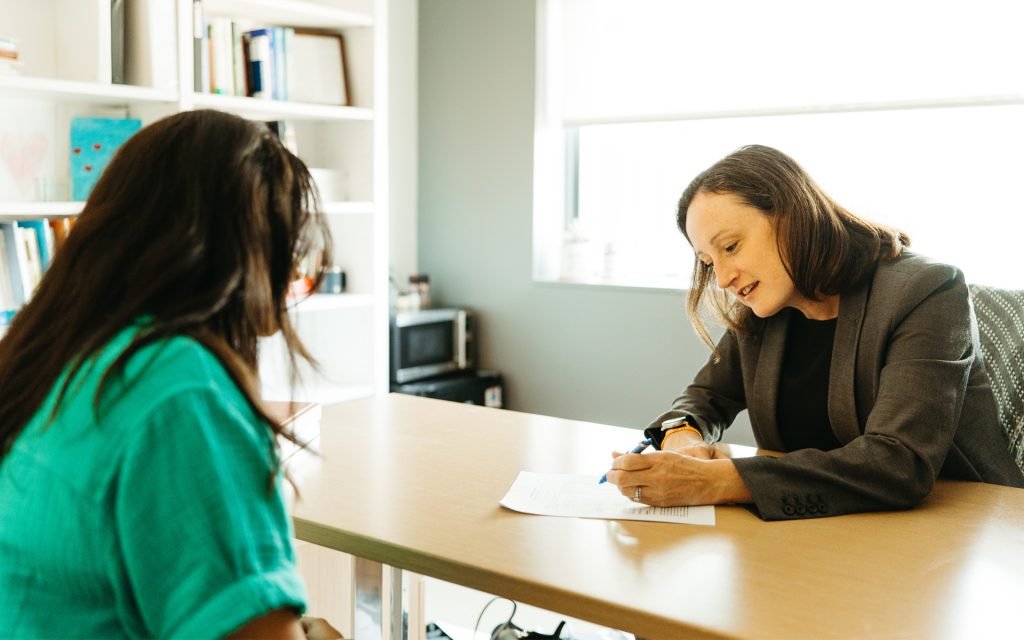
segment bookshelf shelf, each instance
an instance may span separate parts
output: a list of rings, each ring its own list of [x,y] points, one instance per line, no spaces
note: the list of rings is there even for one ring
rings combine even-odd
[[[90,83],[57,79],[12,75],[8,76],[0,75],[0,95],[13,98],[41,99],[58,102],[68,102],[107,105],[150,104],[178,105],[178,92],[127,85]]]
[[[212,108],[230,112],[247,118],[267,120],[305,120],[328,121],[373,121],[373,110],[368,108],[299,103],[258,98],[202,93],[194,93],[190,95],[194,106],[200,108]]]
[[[371,27],[374,23],[373,17],[366,14],[300,0],[205,0],[204,8],[208,16],[227,16],[225,17],[244,15],[249,20],[271,24],[324,29],[341,29],[357,27]]]
[[[0,202],[0,219],[16,219],[20,220],[75,216],[81,212],[85,202],[71,201],[73,202]]]
[[[341,294],[316,294],[288,307],[292,312],[303,313],[321,311],[330,311],[342,309],[365,308],[373,307],[374,299],[372,295],[366,294],[343,293]]]

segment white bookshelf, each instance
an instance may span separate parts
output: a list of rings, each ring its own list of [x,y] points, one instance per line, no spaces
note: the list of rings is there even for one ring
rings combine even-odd
[[[341,2],[336,4],[301,0],[205,0],[207,14],[211,16],[224,17],[244,16],[256,22],[322,29],[341,29],[353,27],[370,27],[374,25],[374,17],[370,9],[370,3],[359,3]],[[359,10],[352,9],[357,6]]]
[[[76,201],[62,202],[0,202],[0,219],[9,220],[34,219],[77,216],[81,211],[85,203]]]
[[[258,121],[286,120],[294,123],[300,156],[311,168],[331,170],[345,177],[345,191],[322,204],[336,241],[336,261],[345,270],[349,287],[344,295],[314,295],[292,309],[299,334],[321,364],[321,372],[306,375],[305,387],[298,391],[303,399],[332,403],[388,391],[387,350],[388,287],[387,144],[387,67],[387,0],[202,0],[205,17],[228,17],[248,25],[313,28],[342,34],[344,40],[350,102],[346,107],[204,93],[193,91],[193,0],[149,0],[167,9],[161,32],[152,34],[153,47],[143,52],[162,70],[153,87],[111,83],[103,60],[112,35],[103,26],[104,0],[0,0],[0,36],[16,40],[21,58],[17,75],[0,75],[0,134],[17,143],[44,140],[47,151],[37,166],[21,168],[18,182],[0,162],[0,220],[36,219],[79,215],[84,202],[46,201],[41,180],[68,180],[68,125],[73,116],[136,117],[146,124],[179,111],[203,108],[219,109]],[[285,391],[281,357],[260,358],[266,388],[278,397]],[[66,33],[84,24],[97,26],[78,34],[76,48],[67,46]]]
[[[209,108],[232,112],[251,119],[270,120],[307,120],[328,122],[333,121],[371,121],[373,117],[373,110],[368,108],[288,102],[247,97],[192,93],[192,101],[194,108]]]
[[[106,84],[49,78],[29,77],[18,75],[0,75],[0,93],[8,98],[20,98],[46,100],[45,101],[111,105],[148,104],[164,105],[169,109],[177,106],[180,97],[176,91],[161,90],[152,88],[117,84]]]
[[[176,112],[200,108],[218,109],[256,120],[288,120],[294,122],[299,154],[310,168],[330,170],[343,178],[343,189],[335,188],[323,204],[335,241],[336,262],[346,271],[348,288],[345,294],[316,294],[290,308],[290,319],[320,365],[320,370],[300,366],[301,384],[294,388],[279,335],[262,344],[260,368],[264,396],[273,400],[293,399],[331,404],[365,398],[388,392],[388,311],[389,143],[389,7],[399,1],[404,15],[409,15],[411,0],[202,0],[205,16],[234,18],[249,24],[314,28],[340,33],[344,37],[350,105],[342,106],[289,102],[194,92],[192,0],[148,0],[167,9],[166,18],[158,21],[159,30],[142,39],[142,53],[158,71],[145,86],[111,84],[109,69],[101,68],[111,36],[102,16],[105,0],[0,0],[0,36],[16,39],[22,60],[17,75],[0,75],[0,135],[29,154],[32,145],[47,147],[42,158],[16,181],[0,161],[0,221],[78,216],[84,202],[46,201],[47,189],[32,185],[40,180],[67,180],[69,121],[74,116],[136,117],[145,125]],[[298,562],[310,588],[310,614],[324,616],[351,638],[353,611],[344,604],[351,594],[352,557],[301,542]]]

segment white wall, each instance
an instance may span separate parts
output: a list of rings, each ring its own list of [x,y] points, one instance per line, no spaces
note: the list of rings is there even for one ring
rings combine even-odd
[[[399,278],[417,270],[417,162],[418,158],[417,121],[417,75],[418,21],[416,0],[390,0],[389,5],[388,38],[390,62],[389,70],[390,116],[389,166],[391,191],[389,195],[390,219],[388,255],[391,269]]]
[[[534,88],[535,3],[531,0],[421,0],[419,7],[419,180],[418,241],[419,268],[430,275],[435,296],[442,304],[470,306],[479,312],[482,365],[504,373],[510,409],[639,428],[665,408],[708,357],[689,325],[682,293],[535,283],[532,279],[532,187]],[[754,444],[745,417],[726,436],[732,442]]]

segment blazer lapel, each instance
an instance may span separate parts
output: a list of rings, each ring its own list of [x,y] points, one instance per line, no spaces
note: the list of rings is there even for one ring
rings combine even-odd
[[[767,322],[763,332],[753,388],[753,396],[748,403],[752,429],[761,448],[782,451],[784,446],[777,425],[777,408],[778,386],[785,349],[786,337],[790,316],[788,311],[776,315]]]
[[[828,414],[832,429],[840,443],[845,444],[861,435],[857,411],[855,393],[855,375],[858,343],[866,310],[869,286],[866,284],[841,296],[839,317],[837,323],[833,346],[829,378]]]

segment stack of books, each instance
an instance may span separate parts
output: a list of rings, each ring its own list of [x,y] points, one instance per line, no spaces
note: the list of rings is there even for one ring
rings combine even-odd
[[[60,218],[48,220],[28,220],[9,222],[0,222],[0,326],[5,326],[16,311],[28,301],[52,261],[54,255],[63,243],[75,218]]]
[[[17,74],[17,68],[20,64],[19,59],[19,54],[16,42],[12,39],[0,36],[0,75]]]
[[[194,19],[205,21],[194,30],[195,90],[208,93],[343,106],[350,104],[343,36],[338,33],[282,26],[265,26],[257,28],[232,19],[220,17],[204,18],[200,8]],[[193,1],[201,8],[201,0]]]

